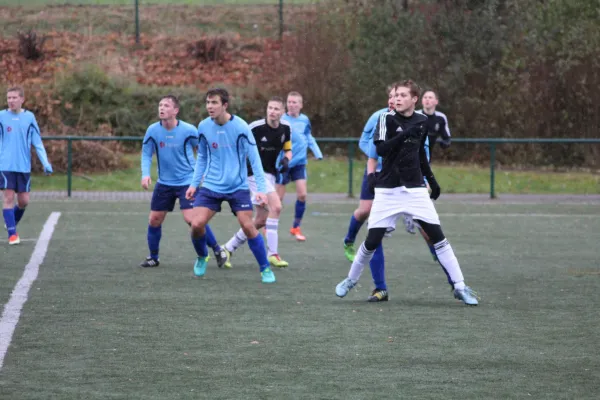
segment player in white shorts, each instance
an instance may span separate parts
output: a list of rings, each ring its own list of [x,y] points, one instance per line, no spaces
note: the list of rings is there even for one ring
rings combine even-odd
[[[288,122],[281,120],[284,110],[284,100],[279,97],[274,97],[269,100],[266,112],[268,118],[255,121],[249,125],[253,133],[259,153],[265,176],[268,202],[266,207],[259,206],[255,199],[257,188],[252,169],[248,165],[248,182],[252,200],[255,207],[254,223],[257,229],[266,228],[268,259],[271,265],[280,268],[287,267],[288,263],[281,258],[278,253],[278,226],[279,218],[282,208],[281,201],[275,190],[276,175],[278,171],[286,172],[292,156],[291,147],[291,128]],[[224,246],[227,256],[227,267],[231,266],[230,255],[248,240],[241,228]],[[284,155],[280,157],[282,150]]]
[[[425,232],[433,242],[438,260],[452,285],[454,297],[462,301],[467,305],[477,305],[478,301],[474,291],[465,284],[462,272],[452,248],[442,232],[438,215],[431,199],[437,199],[440,194],[440,188],[430,168],[425,151],[425,139],[427,138],[426,117],[415,112],[415,106],[420,94],[419,87],[409,79],[396,85],[395,99],[395,110],[382,114],[379,120],[373,140],[377,153],[384,159],[380,173],[372,173],[368,175],[370,186],[375,188],[375,195],[368,223],[368,232],[367,237],[358,250],[347,277],[336,286],[336,296],[343,297],[356,285],[364,268],[368,264],[387,231],[395,229],[396,222],[400,217],[410,216]],[[432,190],[430,195],[424,181],[425,176]]]

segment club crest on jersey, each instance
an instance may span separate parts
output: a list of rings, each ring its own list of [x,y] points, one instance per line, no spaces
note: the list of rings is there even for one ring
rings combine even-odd
[[[438,122],[437,124],[436,122],[434,129],[435,131],[439,131],[439,127],[440,127]]]
[[[11,132],[12,130],[12,129],[9,125],[7,128],[7,132]]]
[[[402,127],[398,127],[396,131],[397,132],[402,132],[403,131]]]
[[[262,142],[266,142],[267,140],[267,138],[263,136],[261,140]]]
[[[165,144],[162,140],[159,144],[160,148],[164,148],[165,146]]]
[[[285,134],[282,134],[281,139],[281,143],[284,143],[285,141]]]
[[[213,142],[212,145],[213,148],[216,149],[218,148],[218,144],[215,142]]]

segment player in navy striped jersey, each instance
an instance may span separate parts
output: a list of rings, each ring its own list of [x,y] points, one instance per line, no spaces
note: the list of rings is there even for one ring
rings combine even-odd
[[[177,119],[180,107],[178,98],[172,95],[167,95],[160,99],[158,107],[159,121],[149,126],[143,139],[141,164],[142,174],[141,184],[144,190],[148,190],[152,182],[150,173],[153,155],[156,155],[158,175],[158,180],[153,191],[147,236],[149,255],[139,266],[144,267],[156,267],[160,265],[159,256],[159,246],[162,235],[162,225],[168,212],[173,212],[177,199],[186,224],[191,224],[193,209],[193,202],[186,199],[185,194],[192,180],[195,161],[194,152],[198,144],[198,136],[197,129],[192,125]],[[226,253],[218,244],[211,230],[207,227],[207,242],[213,248],[219,268],[223,266],[226,261]]]
[[[424,92],[421,100],[423,109],[415,111],[421,113],[427,117],[427,124],[429,143],[429,148],[430,160],[432,157],[433,149],[439,137],[440,139],[439,144],[443,149],[447,149],[451,143],[451,136],[447,118],[445,114],[436,110],[439,101],[437,93],[431,89]]]
[[[428,143],[426,143],[426,150],[428,151],[430,163],[434,146],[436,142],[439,143],[442,149],[447,149],[451,143],[451,136],[447,118],[445,114],[436,110],[438,103],[438,96],[436,92],[432,90],[426,90],[423,94],[421,101],[423,108],[422,110],[417,110],[415,111],[426,116],[427,118],[426,126],[428,131]],[[419,230],[426,242],[434,260],[437,262],[437,256],[433,244],[424,231],[420,227]],[[440,142],[437,142],[438,138],[440,138]]]
[[[229,103],[229,93],[224,89],[219,88],[209,90],[205,97],[209,117],[199,123],[198,129],[199,137],[198,154],[193,179],[186,193],[188,200],[194,199],[194,214],[192,222],[192,236],[195,250],[198,256],[194,266],[194,275],[199,278],[205,274],[207,254],[205,228],[212,217],[221,210],[222,201],[228,202],[248,240],[248,244],[260,267],[261,279],[263,283],[275,283],[275,276],[270,267],[263,239],[254,225],[252,211],[253,202],[263,207],[267,202],[265,176],[253,134],[246,122],[237,116],[230,114],[227,110]],[[252,199],[248,183],[247,160],[251,163],[258,193]],[[202,187],[198,188],[202,182]]]
[[[256,208],[254,223],[257,229],[266,228],[268,259],[271,265],[280,268],[288,266],[288,262],[282,259],[278,253],[278,223],[282,207],[281,202],[275,188],[276,175],[278,171],[285,173],[292,158],[291,128],[288,122],[280,119],[284,112],[284,100],[279,97],[273,97],[268,102],[266,112],[266,118],[252,122],[250,126],[256,142],[265,176],[267,190],[268,208],[260,207]],[[225,245],[225,250],[231,254],[248,240],[245,234],[241,228]],[[256,181],[250,164],[248,164],[248,181],[251,193],[254,195],[257,191]],[[279,156],[283,150],[284,154],[278,163]]]
[[[29,201],[31,169],[31,145],[35,148],[38,158],[42,164],[46,175],[50,175],[53,171],[47,157],[42,141],[39,127],[33,112],[21,108],[24,101],[24,91],[21,86],[9,87],[7,93],[8,109],[0,111],[0,190],[4,191],[3,200],[3,215],[9,239],[9,245],[15,245],[21,242],[16,228],[24,213]]]
[[[415,105],[419,97],[419,88],[414,82],[407,80],[396,85],[395,98],[395,110],[381,115],[373,141],[378,155],[384,159],[380,174],[369,174],[370,185],[375,188],[375,196],[369,218],[369,229],[366,240],[361,245],[352,264],[347,278],[338,284],[335,290],[337,296],[344,297],[356,285],[365,266],[370,260],[388,230],[395,228],[397,219],[405,215],[411,216],[423,229],[433,241],[438,259],[453,287],[453,296],[468,305],[477,305],[478,301],[473,291],[465,284],[463,275],[453,250],[441,229],[439,218],[431,199],[437,199],[440,195],[441,191],[428,163],[425,151],[425,142],[427,138],[426,117],[415,112]],[[430,195],[425,185],[424,176],[432,189]]]
[[[301,113],[303,105],[303,99],[300,93],[293,91],[288,94],[287,101],[287,113],[283,115],[282,119],[286,121],[291,125],[292,135],[292,150],[293,156],[290,162],[288,171],[279,173],[276,188],[282,202],[286,191],[286,185],[291,181],[295,182],[297,199],[295,205],[295,215],[293,225],[289,233],[299,241],[305,241],[306,237],[302,233],[300,227],[306,207],[307,185],[307,173],[306,169],[308,148],[312,151],[316,159],[322,159],[323,155],[316,141],[312,135],[312,128],[309,119],[306,115]]]

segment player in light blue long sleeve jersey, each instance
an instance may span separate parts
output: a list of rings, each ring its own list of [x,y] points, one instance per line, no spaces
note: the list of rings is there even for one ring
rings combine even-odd
[[[347,234],[344,240],[344,252],[347,259],[352,262],[355,256],[355,250],[354,243],[357,235],[360,229],[369,216],[374,197],[374,191],[369,188],[368,179],[368,172],[375,172],[381,170],[381,160],[375,153],[375,159],[369,158],[365,170],[361,187],[361,191],[359,205],[351,217]],[[382,244],[375,251],[374,255],[370,262],[370,267],[375,287],[368,299],[369,302],[388,301],[387,286],[385,281],[384,260],[384,254]],[[395,92],[395,84],[392,84],[387,87],[388,101],[388,107],[379,110],[372,114],[365,125],[359,143],[359,147],[367,157],[370,157],[370,148],[373,142],[373,137],[380,115],[393,109],[395,100],[394,96]]]
[[[149,126],[143,139],[141,165],[142,175],[141,184],[144,190],[148,190],[151,184],[151,173],[152,157],[156,156],[158,175],[158,179],[153,192],[147,236],[149,255],[139,266],[146,268],[159,266],[159,246],[162,235],[162,225],[168,212],[172,212],[178,199],[185,223],[191,224],[193,209],[193,201],[186,199],[185,194],[192,180],[195,162],[194,151],[198,144],[198,136],[197,129],[192,125],[177,119],[180,106],[178,98],[172,95],[167,95],[160,99],[158,107],[158,114],[160,121]],[[226,255],[219,245],[210,228],[207,227],[209,245],[213,248],[218,265],[221,268],[226,262]]]
[[[20,238],[17,232],[16,227],[22,217],[29,202],[30,181],[31,173],[31,145],[35,148],[38,158],[42,164],[46,175],[53,173],[51,165],[48,161],[46,152],[42,142],[39,126],[33,113],[21,108],[24,101],[24,91],[22,87],[17,86],[8,88],[7,97],[8,109],[0,111],[0,190],[4,191],[3,202],[3,215],[9,239],[9,245],[15,245],[20,243]],[[15,206],[15,197],[18,202]]]
[[[199,141],[197,161],[191,183],[185,195],[190,200],[194,199],[194,214],[191,227],[192,240],[198,257],[194,265],[194,276],[199,277],[205,276],[207,256],[205,228],[212,217],[221,210],[222,201],[228,202],[248,240],[248,244],[260,267],[261,279],[263,283],[275,283],[275,276],[270,268],[264,241],[254,225],[253,216],[252,200],[247,180],[248,173],[246,160],[250,161],[257,187],[255,201],[260,207],[267,203],[265,177],[255,140],[248,124],[242,119],[228,112],[229,94],[225,89],[218,88],[207,91],[205,98],[209,117],[199,123],[198,130]]]
[[[290,124],[292,132],[292,159],[289,164],[289,170],[278,175],[276,189],[282,202],[286,191],[285,185],[292,181],[296,183],[296,193],[297,197],[295,205],[295,216],[292,228],[289,233],[299,241],[307,240],[302,233],[300,226],[306,207],[307,185],[307,176],[306,169],[308,148],[312,151],[316,159],[323,159],[322,153],[312,134],[312,130],[310,122],[307,116],[301,113],[303,105],[303,99],[300,93],[292,91],[288,94],[287,101],[287,113],[281,118]]]

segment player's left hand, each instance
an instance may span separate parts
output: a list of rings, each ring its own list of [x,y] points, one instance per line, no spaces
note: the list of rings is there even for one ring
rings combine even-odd
[[[190,186],[187,190],[185,196],[187,200],[191,200],[190,201],[195,199],[196,189],[195,187]]]
[[[51,175],[53,172],[52,166],[51,165],[47,165],[44,169],[44,172],[46,176]]]
[[[439,144],[442,149],[446,149],[450,147],[451,141],[450,139],[444,140],[443,139],[439,141]]]
[[[285,173],[289,171],[289,161],[290,161],[287,157],[283,157],[280,162],[280,171],[278,172]]]
[[[267,204],[268,200],[266,194],[262,193],[257,193],[255,197],[255,200],[259,203],[258,205],[263,207]]]
[[[431,178],[427,178],[431,191],[430,196],[431,199],[436,200],[438,199],[441,193],[441,189],[439,185],[436,180],[432,177]]]

